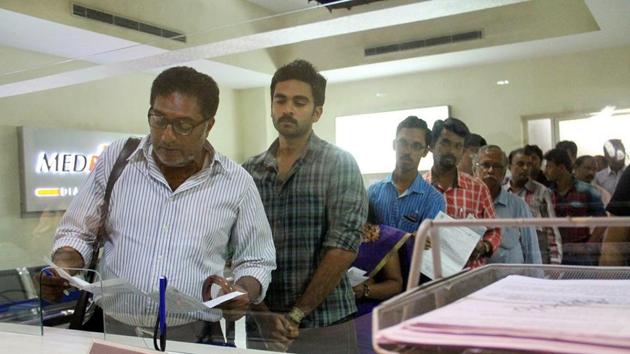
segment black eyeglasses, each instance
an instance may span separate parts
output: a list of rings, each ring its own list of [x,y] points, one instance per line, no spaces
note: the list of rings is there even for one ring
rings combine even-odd
[[[210,119],[205,119],[201,121],[196,123],[190,119],[186,118],[177,119],[169,120],[164,116],[156,113],[150,108],[148,112],[148,120],[149,124],[152,128],[157,129],[164,130],[170,125],[175,133],[179,135],[185,136],[190,135],[195,128],[200,125],[209,120]]]

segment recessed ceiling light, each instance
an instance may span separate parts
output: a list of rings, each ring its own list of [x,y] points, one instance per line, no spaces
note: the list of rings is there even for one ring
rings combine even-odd
[[[509,83],[509,81],[507,80],[500,80],[495,83],[498,85],[508,85]]]

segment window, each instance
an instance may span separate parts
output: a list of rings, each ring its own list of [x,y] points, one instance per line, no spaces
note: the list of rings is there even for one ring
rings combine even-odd
[[[545,152],[554,147],[558,141],[567,140],[574,141],[578,147],[578,156],[585,155],[603,155],[603,146],[605,141],[609,139],[621,139],[626,148],[630,147],[630,137],[626,132],[630,131],[630,109],[615,110],[615,108],[609,106],[599,112],[584,114],[557,115],[545,118],[537,117],[525,118],[527,137],[527,144],[536,144]]]
[[[392,172],[395,166],[395,155],[393,147],[397,125],[408,116],[414,115],[426,121],[429,129],[437,119],[446,119],[449,115],[449,106],[436,106],[431,107],[365,114],[336,117],[336,145],[351,153],[355,158],[363,174],[382,174]],[[429,170],[434,162],[430,153],[420,161],[419,171]]]

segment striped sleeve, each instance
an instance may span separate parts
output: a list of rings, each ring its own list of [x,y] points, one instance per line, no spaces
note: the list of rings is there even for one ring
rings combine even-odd
[[[265,298],[266,292],[271,279],[271,273],[276,267],[276,256],[270,227],[266,217],[263,205],[256,187],[252,179],[247,175],[247,183],[243,196],[240,202],[238,216],[230,239],[231,247],[234,251],[233,262],[235,281],[245,276],[250,276],[258,280],[261,286],[261,292],[259,298],[253,299],[253,303],[258,304]]]

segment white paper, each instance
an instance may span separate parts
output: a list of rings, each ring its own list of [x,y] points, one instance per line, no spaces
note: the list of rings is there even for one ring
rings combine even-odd
[[[455,274],[463,269],[477,244],[485,231],[482,227],[473,229],[466,227],[439,227],[438,232],[440,247],[442,274],[445,277]],[[421,272],[431,279],[434,279],[433,257],[431,249],[423,251],[423,256]],[[434,220],[438,221],[451,220],[455,219],[440,211]]]
[[[365,276],[366,272],[366,271],[363,270],[353,266],[353,267],[349,268],[347,272],[347,275],[349,279],[351,286],[353,287],[362,283],[369,279],[369,277]]]
[[[182,292],[175,288],[170,286],[167,286],[165,295],[166,305],[168,312],[174,314],[181,313],[202,312],[207,309],[200,300]],[[156,290],[147,295],[156,303],[159,303],[160,299],[159,291]]]
[[[70,285],[80,290],[86,291],[94,294],[95,300],[104,295],[111,295],[125,293],[130,293],[140,295],[146,295],[126,280],[121,278],[108,279],[101,282],[90,283],[77,276],[72,276],[64,269],[59,267],[50,261],[49,266],[56,271],[60,277],[67,280]]]
[[[95,296],[95,300],[104,295],[134,294],[142,296],[147,296],[156,303],[159,303],[159,291],[154,291],[149,294],[143,292],[124,279],[120,278],[107,279],[101,282],[89,283],[77,276],[72,276],[67,272],[53,263],[49,262],[50,267],[56,270],[60,277],[68,280],[69,284],[79,289],[93,293]],[[205,302],[186,294],[171,286],[167,286],[165,299],[167,308],[170,313],[188,313],[192,312],[205,311],[216,307],[223,303],[245,294],[244,292],[235,291],[221,296]]]
[[[242,295],[245,295],[245,293],[238,291],[234,291],[218,297],[203,303],[206,307],[211,308],[213,308],[223,303]]]
[[[235,291],[205,302],[184,293],[175,288],[168,286],[166,290],[166,305],[169,313],[181,313],[202,312],[215,307],[223,303],[245,294],[244,292]],[[155,291],[148,295],[155,303],[159,302],[159,292]]]
[[[395,342],[411,344],[457,345],[530,350],[579,353],[630,352],[630,280],[553,280],[514,276],[509,276],[456,302],[379,332],[378,336],[386,343]]]

